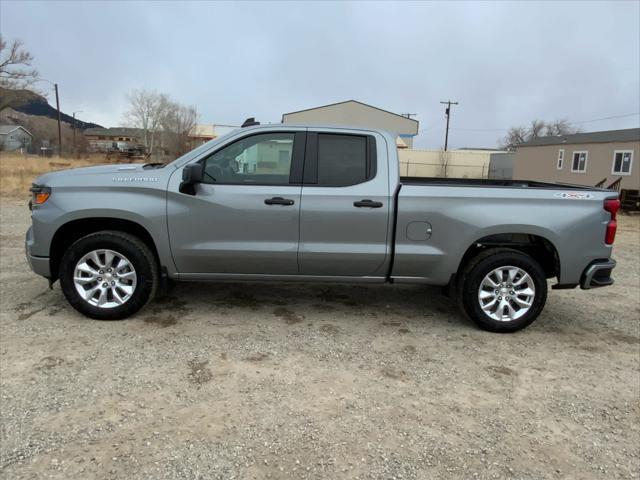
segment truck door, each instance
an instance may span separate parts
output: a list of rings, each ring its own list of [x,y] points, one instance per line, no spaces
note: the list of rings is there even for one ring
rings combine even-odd
[[[300,216],[300,241],[298,258],[300,275],[347,276],[361,276],[384,277],[386,272],[390,226],[390,194],[388,180],[387,148],[383,136],[361,133],[338,134],[318,129],[313,132],[309,131],[307,137]]]
[[[167,208],[170,243],[177,270],[182,274],[269,274],[294,275],[298,273],[297,256],[299,233],[300,185],[306,133],[274,131],[249,135],[223,147],[204,159],[205,182],[196,186],[195,195],[179,193],[181,170],[174,173],[169,183]]]

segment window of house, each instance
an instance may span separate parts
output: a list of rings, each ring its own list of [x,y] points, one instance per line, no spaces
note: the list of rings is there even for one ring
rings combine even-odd
[[[577,151],[573,153],[572,167],[571,172],[586,173],[588,152],[586,151]]]
[[[619,175],[630,175],[631,171],[633,156],[633,151],[615,151],[612,170],[612,174]]]
[[[564,156],[564,149],[560,149],[558,153],[557,165],[557,169],[560,170],[563,168]]]
[[[245,137],[219,150],[205,160],[204,183],[225,184],[288,185],[293,154],[294,133],[267,133]]]

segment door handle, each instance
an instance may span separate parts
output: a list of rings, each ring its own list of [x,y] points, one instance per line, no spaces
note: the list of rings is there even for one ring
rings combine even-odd
[[[369,199],[364,199],[360,201],[356,201],[352,204],[356,207],[361,208],[365,207],[366,208],[380,208],[384,205],[383,204],[382,202],[373,201]]]
[[[289,206],[294,205],[294,200],[288,199],[281,197],[274,197],[269,199],[265,199],[264,202],[267,205],[278,205]]]

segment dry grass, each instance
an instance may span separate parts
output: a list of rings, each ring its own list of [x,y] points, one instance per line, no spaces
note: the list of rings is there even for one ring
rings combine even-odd
[[[59,157],[47,158],[35,156],[1,152],[0,157],[0,192],[3,196],[28,197],[31,184],[36,177],[47,172],[72,168],[112,163],[130,163],[131,159],[109,158],[103,155],[98,155],[81,159],[63,158]]]

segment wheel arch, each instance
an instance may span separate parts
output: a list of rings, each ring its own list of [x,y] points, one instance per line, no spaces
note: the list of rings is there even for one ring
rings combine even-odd
[[[489,248],[497,248],[501,247],[508,248],[522,252],[532,257],[539,262],[544,271],[547,278],[560,277],[561,268],[560,257],[557,249],[553,242],[546,237],[536,234],[520,232],[521,233],[497,233],[484,236],[476,240],[469,245],[462,257],[458,266],[457,273],[463,271],[466,265],[476,256]]]
[[[62,257],[68,247],[81,238],[92,233],[100,231],[113,230],[128,233],[137,237],[147,245],[153,253],[157,264],[160,265],[160,260],[158,250],[152,236],[146,228],[135,221],[110,217],[91,217],[72,220],[60,226],[56,231],[52,238],[50,246],[50,258],[51,280],[54,281],[58,279],[60,263]]]

